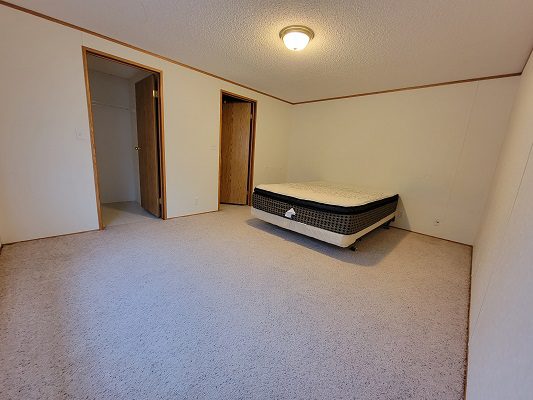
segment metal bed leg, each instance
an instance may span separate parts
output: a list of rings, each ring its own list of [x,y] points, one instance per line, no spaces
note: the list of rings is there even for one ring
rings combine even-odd
[[[392,219],[388,221],[384,224],[382,226],[383,229],[390,229],[390,224],[395,221],[395,218],[392,218]]]
[[[349,246],[349,248],[350,250],[355,252],[357,249],[357,244],[361,239],[362,238],[358,238],[353,244]]]
[[[395,217],[386,222],[382,225],[380,226],[384,229],[390,229],[390,224],[395,221]],[[355,251],[357,250],[357,242],[361,241],[362,239],[362,237],[361,237],[357,239],[356,240],[352,245],[348,246],[350,250]]]

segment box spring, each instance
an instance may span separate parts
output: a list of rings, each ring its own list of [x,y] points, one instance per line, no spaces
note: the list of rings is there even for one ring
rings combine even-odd
[[[325,230],[343,235],[351,235],[364,230],[389,216],[394,218],[398,200],[398,195],[360,206],[346,207],[317,203],[312,201],[303,200],[266,191],[255,189],[252,198],[253,208],[284,218],[286,212],[292,208],[295,212],[291,220]]]

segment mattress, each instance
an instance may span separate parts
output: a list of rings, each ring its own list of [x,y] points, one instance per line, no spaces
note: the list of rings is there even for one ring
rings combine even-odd
[[[360,237],[372,230],[394,219],[399,196],[394,194],[363,189],[348,185],[342,185],[325,182],[307,182],[303,183],[294,183],[259,185],[254,190],[252,198],[252,214],[257,217],[266,221],[342,247],[346,247],[352,244]]]

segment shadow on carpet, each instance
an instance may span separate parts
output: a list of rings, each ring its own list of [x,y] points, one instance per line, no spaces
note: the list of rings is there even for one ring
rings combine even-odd
[[[348,248],[342,248],[274,225],[256,218],[246,220],[246,222],[249,226],[259,229],[266,233],[276,236],[300,246],[306,247],[308,249],[347,263],[362,266],[372,267],[378,264],[386,256],[393,251],[396,246],[409,234],[409,232],[393,228],[389,229],[379,228],[362,237],[357,243],[357,250],[353,251]]]

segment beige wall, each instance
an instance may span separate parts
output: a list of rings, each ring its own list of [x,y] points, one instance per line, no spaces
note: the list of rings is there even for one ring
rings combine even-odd
[[[10,95],[0,97],[0,188],[0,218],[3,222],[2,240],[6,243],[94,229],[98,229],[89,130],[81,49],[83,45],[159,69],[163,71],[165,149],[168,216],[172,217],[215,210],[218,206],[219,124],[220,90],[225,90],[258,100],[255,170],[255,183],[286,181],[287,149],[285,142],[290,123],[290,105],[160,59],[73,29],[5,7],[0,7],[1,91]]]
[[[402,201],[401,208],[402,216],[395,221],[396,226],[431,235],[468,244],[472,244],[481,220],[482,211],[487,198],[500,147],[503,139],[519,78],[514,77],[369,96],[295,106],[289,144],[290,151],[288,175],[290,181],[309,180],[324,180],[346,182],[399,193]],[[435,220],[441,223],[436,227]]]
[[[220,89],[258,99],[255,171],[255,183],[316,179],[342,181],[399,192],[402,198],[402,215],[395,224],[400,227],[465,243],[472,243],[478,229],[519,77],[468,83],[304,105],[293,106],[109,41],[5,7],[0,7],[0,42],[2,50],[2,77],[2,92],[14,94],[0,98],[0,108],[4,114],[0,120],[0,186],[9,190],[0,191],[0,216],[4,223],[2,239],[8,242],[96,229],[97,223],[93,175],[81,51],[82,45],[163,70],[165,150],[168,216],[173,217],[216,210],[218,193]]]
[[[6,243],[97,228],[97,221],[86,101],[80,44],[81,33],[4,7],[0,7],[0,50],[1,81],[0,92],[11,94],[0,98],[0,188],[0,211],[4,229],[2,238]]]
[[[533,298],[533,113],[533,59],[530,58],[522,76],[509,127],[492,186],[490,200],[474,248],[470,318],[469,356],[467,391],[467,400],[516,399],[530,399],[533,392],[533,320],[532,316]]]

